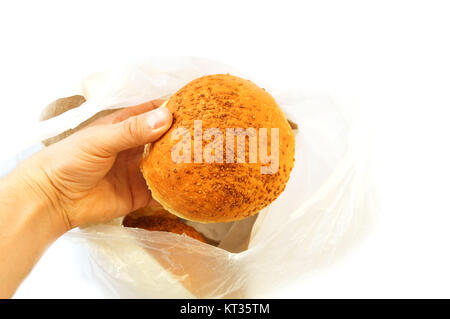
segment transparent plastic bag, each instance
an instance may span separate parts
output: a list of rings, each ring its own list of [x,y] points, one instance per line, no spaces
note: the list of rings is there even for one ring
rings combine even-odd
[[[296,139],[296,162],[286,189],[276,201],[257,215],[256,220],[245,228],[238,224],[226,228],[225,233],[238,230],[246,232],[239,243],[249,248],[236,253],[218,247],[197,241],[187,236],[164,232],[151,232],[121,226],[121,218],[105,224],[93,225],[72,231],[64,236],[88,245],[94,277],[111,290],[115,296],[129,298],[180,298],[265,297],[308,271],[331,261],[354,244],[367,229],[369,213],[373,207],[367,168],[367,140],[351,125],[328,97],[301,94],[297,92],[284,92],[265,85],[291,121],[298,124]],[[258,84],[258,80],[221,64],[198,58],[153,58],[139,64],[129,65],[120,70],[96,74],[84,79],[77,93],[86,97],[87,101],[79,107],[40,124],[36,135],[41,141],[75,127],[101,110],[128,106],[154,99],[168,97],[194,78],[207,74],[229,73],[247,78]]]

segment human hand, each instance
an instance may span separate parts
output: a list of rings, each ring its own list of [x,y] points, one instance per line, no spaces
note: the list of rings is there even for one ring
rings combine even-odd
[[[171,126],[172,116],[168,108],[158,108],[164,101],[156,100],[133,107],[126,108],[103,117],[82,130],[48,147],[25,160],[14,172],[19,183],[18,188],[29,192],[39,201],[45,202],[47,210],[55,215],[57,219],[61,219],[66,231],[72,228],[89,223],[105,221],[121,216],[140,208],[148,206],[151,202],[151,194],[139,169],[139,163],[142,156],[144,144],[157,140]]]

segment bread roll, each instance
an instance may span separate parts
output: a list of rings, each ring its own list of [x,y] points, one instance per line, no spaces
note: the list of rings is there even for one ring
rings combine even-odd
[[[178,234],[184,234],[192,238],[196,239],[205,243],[206,242],[202,235],[196,231],[193,227],[187,225],[177,218],[173,218],[165,216],[158,215],[150,216],[144,216],[136,217],[131,215],[127,215],[124,219],[122,223],[124,227],[131,227],[144,229],[150,231],[157,231],[170,232]]]
[[[205,223],[216,222],[227,222],[242,219],[253,215],[273,201],[283,192],[294,164],[295,143],[294,134],[285,116],[272,96],[262,88],[247,80],[227,74],[220,74],[201,77],[187,84],[169,99],[166,105],[173,113],[173,125],[159,140],[150,145],[141,163],[141,170],[153,197],[167,210],[184,219]],[[229,148],[226,144],[230,129],[255,129],[245,139],[245,159],[239,151],[239,147],[243,150],[242,139]],[[217,134],[208,141],[205,135],[207,129],[219,129],[222,134],[223,143],[209,153],[212,141],[218,140]],[[275,156],[271,162],[264,161],[264,154],[278,155],[278,166],[268,174],[266,169],[275,162]],[[180,142],[180,132],[184,127],[189,134],[191,139],[186,143]],[[278,129],[278,148],[272,149],[272,139],[276,142],[276,129]],[[257,136],[256,150],[257,160],[255,161],[255,149],[251,147],[254,136]],[[194,121],[202,120],[200,132]],[[266,145],[267,153],[260,145],[261,140]],[[261,138],[265,128],[267,132],[266,138]],[[220,149],[222,149],[222,162],[220,162]],[[211,163],[207,162],[207,157],[211,162],[211,157],[215,160]],[[189,146],[191,153],[187,154]]]

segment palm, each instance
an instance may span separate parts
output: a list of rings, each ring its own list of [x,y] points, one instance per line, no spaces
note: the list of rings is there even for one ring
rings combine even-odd
[[[54,153],[65,154],[64,159],[59,158],[56,162],[60,165],[52,165],[52,183],[57,186],[64,200],[62,204],[64,211],[69,218],[69,222],[72,226],[77,225],[84,221],[106,221],[116,217],[122,216],[130,212],[149,205],[152,198],[149,190],[139,168],[144,146],[130,149],[120,152],[113,156],[104,157],[97,155],[90,149],[85,149],[84,145],[76,142],[85,140],[76,135],[83,134],[89,135],[89,128],[85,129],[52,146],[59,149]],[[146,104],[138,107],[126,109],[109,115],[94,122],[91,126],[113,123],[154,108],[154,104]],[[61,151],[71,149],[67,152]]]

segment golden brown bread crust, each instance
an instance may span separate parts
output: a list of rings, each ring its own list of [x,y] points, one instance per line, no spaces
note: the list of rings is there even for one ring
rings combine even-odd
[[[293,132],[287,120],[271,95],[251,82],[228,74],[204,76],[189,83],[172,96],[166,105],[173,113],[173,125],[165,135],[150,146],[148,153],[142,160],[141,169],[154,198],[162,204],[168,211],[182,218],[205,223],[212,222],[227,222],[242,219],[253,215],[276,199],[284,189],[294,164],[295,141]],[[235,163],[225,163],[226,146],[224,141],[224,163],[193,163],[193,156],[190,163],[175,163],[171,157],[172,148],[180,141],[171,139],[172,133],[177,127],[187,127],[194,138],[194,120],[202,120],[203,132],[208,128],[219,128],[225,137],[225,128],[268,128],[279,128],[279,168],[276,174],[261,174],[260,167],[267,165],[260,162],[248,164],[248,138],[246,144],[246,163],[236,163],[236,148],[235,151]],[[267,146],[270,151],[270,132]],[[202,142],[204,147],[209,142]]]
[[[156,206],[158,207],[147,207],[139,209],[127,215],[128,216],[132,218],[138,218],[144,216],[162,217],[172,219],[174,219],[178,220],[179,218],[166,210],[162,207],[160,206]]]
[[[184,234],[190,237],[206,243],[206,242],[202,235],[196,231],[193,227],[187,225],[177,218],[170,218],[159,216],[147,216],[135,217],[131,215],[127,215],[122,222],[123,226],[127,227],[131,227],[145,229],[149,231],[157,231],[170,232],[178,234]]]

